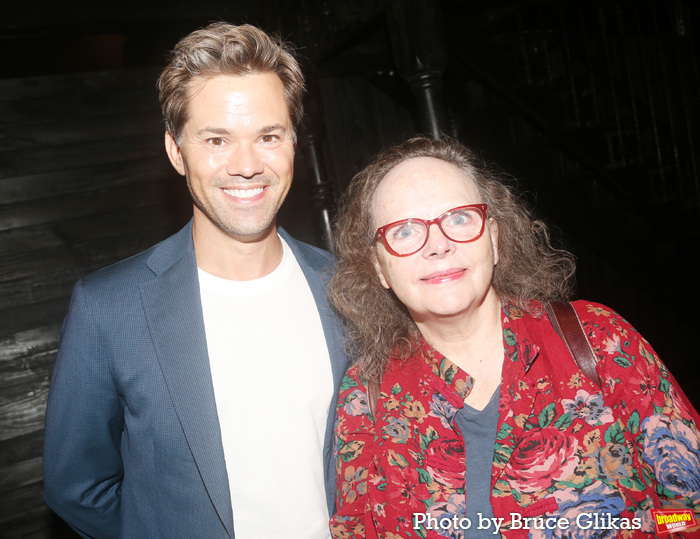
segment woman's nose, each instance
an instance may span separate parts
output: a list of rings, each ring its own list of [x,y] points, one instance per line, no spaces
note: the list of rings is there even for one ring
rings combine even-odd
[[[437,224],[432,224],[428,230],[428,236],[426,244],[423,248],[423,255],[427,257],[442,257],[449,253],[453,250],[453,243],[443,232]]]

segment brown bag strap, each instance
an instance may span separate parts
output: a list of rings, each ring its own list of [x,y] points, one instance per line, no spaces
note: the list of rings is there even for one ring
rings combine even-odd
[[[372,380],[368,382],[367,390],[368,402],[372,420],[375,424],[377,420],[376,412],[377,406],[380,390],[380,386],[379,382],[375,380]]]
[[[571,303],[557,301],[545,304],[545,309],[555,330],[564,341],[570,353],[581,371],[599,387],[602,385],[596,370],[597,359],[584,332],[580,321]]]

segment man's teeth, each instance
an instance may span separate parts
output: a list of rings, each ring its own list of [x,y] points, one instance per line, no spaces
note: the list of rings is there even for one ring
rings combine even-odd
[[[225,192],[230,195],[237,198],[251,198],[263,192],[264,188],[260,188],[244,189],[224,189]]]

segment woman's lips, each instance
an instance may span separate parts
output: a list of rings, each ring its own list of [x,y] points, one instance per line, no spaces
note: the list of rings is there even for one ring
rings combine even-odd
[[[450,269],[432,273],[422,278],[420,280],[432,284],[436,284],[450,282],[460,279],[463,276],[466,269],[462,268],[452,268]]]

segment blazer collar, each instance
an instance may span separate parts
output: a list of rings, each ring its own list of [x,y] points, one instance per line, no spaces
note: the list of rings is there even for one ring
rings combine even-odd
[[[151,254],[146,261],[147,266],[158,276],[170,268],[184,257],[190,254],[194,255],[194,246],[192,232],[192,226],[193,222],[191,218],[185,227],[156,246]],[[196,270],[196,261],[194,270]]]
[[[228,479],[209,363],[194,249],[191,222],[182,230],[159,245],[148,259],[147,264],[157,277],[141,284],[140,291],[148,326],[160,366],[181,427],[206,489],[220,519],[230,536],[233,536],[233,519]]]

